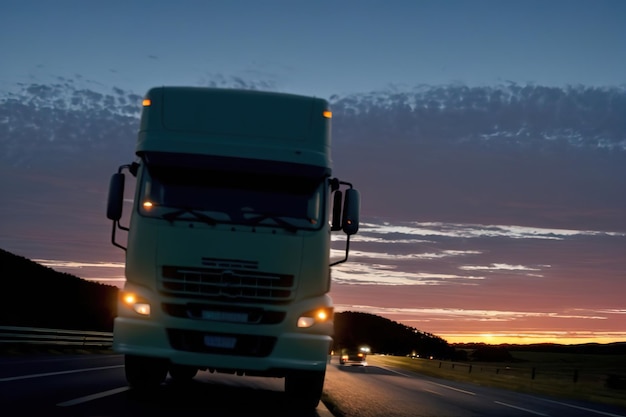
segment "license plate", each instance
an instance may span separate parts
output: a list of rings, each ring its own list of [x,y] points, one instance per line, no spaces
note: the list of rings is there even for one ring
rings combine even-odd
[[[244,323],[248,321],[248,314],[246,313],[229,312],[219,311],[210,311],[206,310],[202,312],[202,318],[206,320],[216,321],[229,322]]]
[[[208,347],[220,348],[225,349],[233,349],[236,344],[236,337],[223,336],[205,335],[204,340],[204,344]]]

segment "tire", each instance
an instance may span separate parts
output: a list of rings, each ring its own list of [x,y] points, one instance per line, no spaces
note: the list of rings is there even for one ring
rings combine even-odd
[[[315,409],[319,403],[322,394],[325,375],[325,370],[323,371],[295,371],[287,375],[285,379],[285,391],[290,404],[295,408],[300,409]]]
[[[166,378],[168,369],[168,363],[165,359],[145,357],[130,355],[125,355],[125,371],[127,382],[131,388],[142,389],[150,389],[158,387]]]
[[[169,373],[172,378],[176,381],[180,382],[184,382],[189,381],[195,377],[199,369],[194,367],[189,366],[172,364],[169,369]]]

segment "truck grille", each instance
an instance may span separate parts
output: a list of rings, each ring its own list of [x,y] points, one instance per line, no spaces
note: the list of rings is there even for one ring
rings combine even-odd
[[[265,357],[271,354],[276,342],[276,337],[253,335],[228,335],[212,334],[196,331],[176,329],[167,329],[168,338],[173,349],[191,352],[205,353],[226,354],[238,356],[259,357]],[[207,346],[203,339],[208,336],[227,337],[236,340],[231,347],[217,347]]]
[[[243,301],[267,303],[278,303],[292,300],[294,293],[294,275],[267,273],[249,269],[229,268],[224,268],[222,263],[215,263],[213,267],[200,268],[173,266],[162,266],[161,290],[167,295],[217,300]],[[237,266],[231,264],[227,266]]]

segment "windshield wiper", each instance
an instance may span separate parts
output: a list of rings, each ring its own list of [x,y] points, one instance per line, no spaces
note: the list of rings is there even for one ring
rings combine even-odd
[[[272,220],[280,226],[293,233],[297,232],[298,228],[296,226],[282,218],[281,216],[273,214],[267,213],[265,214],[260,214],[256,216],[248,219],[249,224],[256,225],[263,221],[268,219]]]
[[[183,208],[176,211],[169,212],[162,215],[162,219],[163,218],[171,222],[177,219],[180,219],[181,215],[185,214],[189,214],[193,215],[196,219],[200,220],[210,225],[214,225],[218,222],[213,218],[207,215],[192,208]]]

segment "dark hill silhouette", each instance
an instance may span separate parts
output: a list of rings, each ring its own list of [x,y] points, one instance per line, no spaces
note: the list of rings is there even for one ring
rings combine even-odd
[[[372,352],[406,356],[414,353],[424,357],[432,356],[438,358],[451,358],[455,350],[449,346],[447,342],[439,337],[373,314],[357,312],[340,312],[335,314],[334,321],[335,325],[334,350],[336,351],[342,348],[354,348],[364,345],[370,346]]]
[[[0,278],[2,282],[2,291],[0,291],[0,325],[102,331],[112,331],[114,318],[116,314],[118,291],[117,287],[87,281],[72,275],[56,271],[25,258],[0,249]]]

